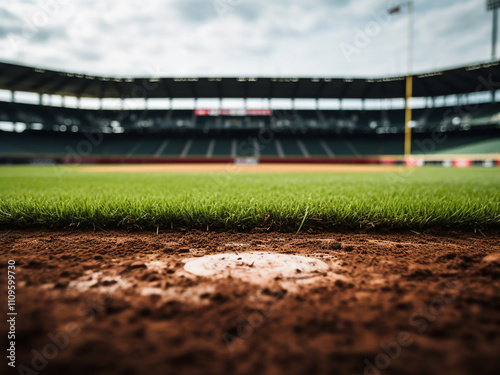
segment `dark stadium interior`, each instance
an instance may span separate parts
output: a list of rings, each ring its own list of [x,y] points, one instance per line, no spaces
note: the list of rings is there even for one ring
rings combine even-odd
[[[188,77],[166,78],[162,77],[146,78],[118,77],[103,77],[67,72],[61,72],[4,63],[0,63],[0,87],[4,89],[61,95],[85,97],[143,97],[146,90],[147,97],[158,98],[170,97],[187,98],[199,97],[250,98],[321,98],[393,98],[404,97],[405,87],[405,77],[356,78],[348,77],[278,78],[234,77]],[[499,61],[441,71],[427,72],[415,74],[413,93],[415,97],[433,97],[443,95],[465,94],[480,88],[487,91],[500,83]]]
[[[50,158],[56,161],[84,160],[89,162],[192,161],[217,161],[240,157],[255,157],[262,161],[311,160],[335,160],[345,158],[400,156],[404,153],[405,113],[404,108],[374,109],[319,108],[317,100],[332,98],[340,100],[351,98],[387,100],[404,97],[404,78],[366,79],[300,78],[206,78],[116,79],[58,72],[0,63],[0,89],[11,90],[13,100],[15,91],[25,91],[39,94],[39,104],[0,100],[0,122],[23,125],[22,131],[10,132],[0,130],[0,158],[5,162]],[[415,75],[415,95],[425,99],[425,105],[412,111],[413,129],[412,154],[491,154],[500,152],[500,103],[495,100],[495,90],[500,80],[498,62]],[[225,98],[283,98],[287,99],[312,98],[316,100],[316,109],[270,109],[265,112],[228,111],[224,113],[199,112],[195,109],[128,109],[122,105],[119,109],[107,109],[102,107],[102,98],[117,98],[125,99],[135,97],[150,98],[211,98],[221,100]],[[94,110],[65,106],[64,94],[74,98],[93,97],[101,100],[101,105]],[[491,102],[469,104],[465,96],[479,92],[491,92]],[[63,95],[61,105],[42,103],[42,95]],[[435,102],[453,94],[457,99],[454,105]]]

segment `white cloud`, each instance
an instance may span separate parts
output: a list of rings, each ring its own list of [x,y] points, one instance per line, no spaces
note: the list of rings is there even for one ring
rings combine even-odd
[[[264,0],[183,0],[150,1],[134,0],[48,0],[30,1],[13,0],[0,5],[0,59],[49,68],[106,75],[151,75],[151,71],[162,71],[163,75],[204,76],[262,76],[277,75],[300,76],[374,76],[403,74],[406,69],[407,37],[407,18],[405,11],[393,17],[369,38],[369,42],[348,60],[341,49],[341,43],[353,45],[359,30],[365,32],[377,22],[376,12],[383,12],[394,4],[394,0],[335,1],[321,0],[284,0],[271,2]],[[487,60],[489,56],[491,27],[491,15],[486,12],[484,4],[475,0],[458,0],[443,2],[431,0],[415,0],[415,38],[414,69],[420,71]]]

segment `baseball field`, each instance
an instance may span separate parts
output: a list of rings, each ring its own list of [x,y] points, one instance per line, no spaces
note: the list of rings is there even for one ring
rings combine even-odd
[[[151,165],[83,166],[5,167],[0,169],[2,199],[0,203],[0,225],[15,227],[31,227],[58,228],[168,230],[181,229],[222,230],[248,230],[259,228],[276,231],[297,232],[307,229],[342,229],[385,228],[418,230],[423,228],[480,230],[500,227],[500,175],[496,168],[411,168],[399,166],[299,165],[270,165],[242,166],[230,164],[185,166],[181,164],[165,166]]]
[[[500,174],[497,168],[461,168],[347,165],[176,165],[34,166],[0,167],[0,266],[6,279],[11,260],[15,262],[15,373],[28,374],[381,374],[497,374],[500,367]],[[7,296],[7,283],[2,283],[1,295]]]

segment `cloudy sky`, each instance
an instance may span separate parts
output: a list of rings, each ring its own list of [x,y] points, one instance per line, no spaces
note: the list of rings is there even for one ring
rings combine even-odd
[[[404,5],[399,14],[388,16],[387,9],[399,4],[396,0],[120,0],[9,0],[0,3],[0,60],[34,66],[100,75],[123,76],[377,76],[405,74],[407,67],[408,13]],[[492,16],[485,8],[485,0],[415,0],[414,70],[419,72],[490,60],[491,38]]]

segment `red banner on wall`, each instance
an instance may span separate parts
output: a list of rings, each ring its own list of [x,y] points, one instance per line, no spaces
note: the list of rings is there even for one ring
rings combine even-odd
[[[456,167],[462,167],[460,168],[470,167],[471,165],[471,160],[469,159],[457,159],[453,161],[453,165]]]
[[[272,114],[272,110],[266,109],[195,109],[195,115],[198,116],[269,116]]]

